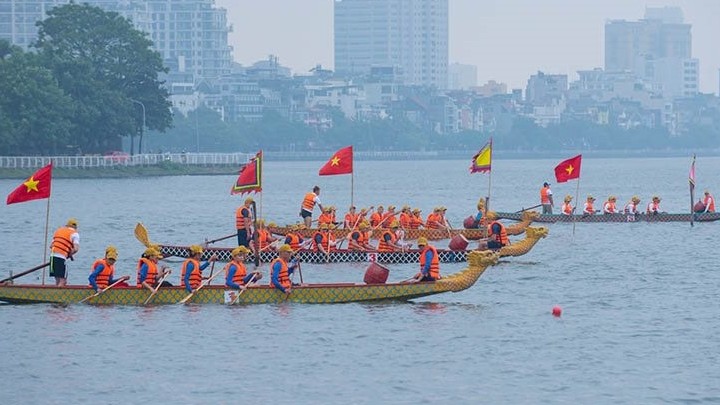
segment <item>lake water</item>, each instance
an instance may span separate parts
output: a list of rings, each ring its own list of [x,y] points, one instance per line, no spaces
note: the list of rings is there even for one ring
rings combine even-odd
[[[471,289],[404,303],[308,305],[109,307],[34,305],[0,305],[0,404],[55,403],[386,403],[557,404],[720,403],[720,338],[718,250],[718,223],[578,223],[550,225],[550,235],[525,256],[505,260],[487,271]],[[116,244],[120,254],[116,274],[135,274],[134,265],[144,247],[132,235],[138,220],[147,226],[152,241],[189,245],[233,233],[235,209],[245,198],[228,194],[235,176],[188,176],[139,179],[87,180],[55,179],[50,212],[51,232],[71,216],[79,218],[82,248],[70,267],[70,283],[85,283],[89,268],[107,244]],[[447,205],[450,222],[459,227],[463,218],[475,212],[476,199],[487,194],[489,175],[467,173],[468,161],[370,162],[355,162],[354,199],[357,206],[410,204],[422,208],[425,216],[435,205]],[[583,162],[580,195],[594,194],[600,202],[613,193],[623,205],[634,193],[641,197],[643,208],[653,194],[661,195],[663,211],[687,212],[689,203],[687,180],[690,158],[588,159]],[[264,168],[263,216],[281,224],[296,222],[301,196],[316,184],[322,187],[321,200],[344,209],[350,202],[351,176],[317,177],[322,162],[267,162]],[[554,160],[498,160],[493,163],[491,209],[509,212],[537,204],[541,184],[550,181],[558,204],[566,193],[575,196],[576,182],[554,184]],[[0,241],[6,248],[0,259],[0,278],[42,263],[46,201],[0,207]],[[303,265],[306,282],[360,281],[366,265],[328,265]],[[698,196],[705,187],[719,193],[720,158],[700,158],[697,164]],[[403,280],[417,270],[415,265],[392,266],[390,280]],[[0,179],[0,190],[8,194],[20,181]],[[462,264],[445,264],[440,270],[446,274],[463,268]],[[22,278],[22,282],[39,283],[41,272]],[[560,319],[550,315],[554,304],[564,308]]]

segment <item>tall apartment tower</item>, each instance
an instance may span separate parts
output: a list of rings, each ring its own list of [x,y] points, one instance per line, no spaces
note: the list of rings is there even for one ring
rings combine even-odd
[[[372,67],[400,67],[403,83],[407,85],[425,85],[445,89],[448,84],[448,0],[334,0],[334,60],[336,73],[347,75],[367,75]]]
[[[230,29],[227,23],[226,9],[214,7],[215,0],[82,0],[77,3],[85,3],[118,13],[131,20],[137,29],[148,33],[154,44],[154,49],[160,53],[171,75],[184,75],[196,81],[205,78],[213,78],[230,72],[232,63],[231,52],[232,48],[228,45],[228,33]],[[27,48],[37,37],[36,22],[46,18],[46,13],[55,6],[67,4],[70,0],[0,0],[0,38],[8,39],[11,43]]]
[[[697,93],[699,86],[699,61],[692,58],[692,44],[691,25],[684,23],[682,10],[675,7],[665,7],[661,8],[647,8],[644,19],[638,21],[610,20],[605,25],[605,71],[610,72],[632,72],[638,77],[651,83],[668,96],[691,96]]]

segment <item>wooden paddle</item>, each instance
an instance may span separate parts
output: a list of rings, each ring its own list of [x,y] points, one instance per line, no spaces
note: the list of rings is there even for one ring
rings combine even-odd
[[[520,213],[529,210],[541,207],[542,205],[543,204],[539,204],[528,208],[524,208],[518,211],[516,211],[516,213]]]
[[[248,287],[254,283],[256,275],[254,273],[253,275],[245,287],[245,288],[240,291],[229,305],[234,305],[238,302],[239,298],[245,291]]]
[[[218,272],[218,273],[214,275],[206,280],[202,282],[200,286],[189,294],[185,298],[178,302],[178,304],[184,304],[190,300],[195,294],[211,282],[213,278],[217,277],[222,272]]]
[[[167,270],[161,279],[159,280],[157,285],[153,290],[148,298],[144,301],[143,305],[147,305],[155,295],[157,293],[165,279],[170,275],[171,271],[172,270]]]
[[[138,222],[135,227],[134,232],[136,239],[146,247],[151,247],[151,244],[149,239],[147,230],[142,223]]]
[[[119,279],[102,290],[92,295],[85,298],[78,302],[78,304],[83,303],[90,299],[98,296],[109,290],[114,287],[120,283],[125,281],[129,279],[129,276],[124,276]]]
[[[231,234],[223,237],[211,240],[205,242],[205,244],[210,244],[225,240],[229,239],[233,237],[237,236],[236,232],[235,234]]]
[[[4,284],[4,283],[26,275],[50,265],[50,262],[48,262],[17,274],[16,275],[12,275],[2,280],[0,280],[0,284]]]

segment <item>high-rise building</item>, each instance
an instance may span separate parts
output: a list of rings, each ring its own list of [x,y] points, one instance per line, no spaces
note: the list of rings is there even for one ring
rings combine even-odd
[[[231,48],[228,44],[228,33],[230,29],[227,23],[226,9],[214,7],[215,0],[83,0],[82,2],[118,13],[131,20],[137,29],[147,32],[154,45],[154,49],[160,53],[166,66],[170,69],[171,76],[185,76],[187,80],[197,81],[206,78],[213,78],[231,72]],[[0,39],[8,39],[11,43],[27,48],[37,37],[36,22],[46,18],[47,12],[57,5],[67,4],[71,0],[1,0],[0,5]]]
[[[449,64],[448,70],[449,82],[447,88],[451,90],[466,90],[472,87],[477,87],[477,67],[474,65],[470,65],[457,63]]]
[[[372,67],[400,67],[403,83],[409,85],[425,85],[445,89],[448,84],[448,0],[334,0],[334,48],[335,72],[345,75],[367,75]]]
[[[637,21],[613,20],[605,24],[605,72],[631,72],[638,77],[651,83],[666,96],[675,97],[696,94],[699,87],[698,60],[692,58],[692,46],[691,25],[683,23],[682,9],[674,7],[665,7],[661,8],[647,8],[644,19]]]

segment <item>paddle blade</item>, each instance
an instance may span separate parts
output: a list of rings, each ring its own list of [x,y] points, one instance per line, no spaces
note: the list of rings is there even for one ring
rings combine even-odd
[[[134,232],[136,239],[145,246],[150,248],[151,244],[149,240],[147,230],[142,223],[137,223]]]

